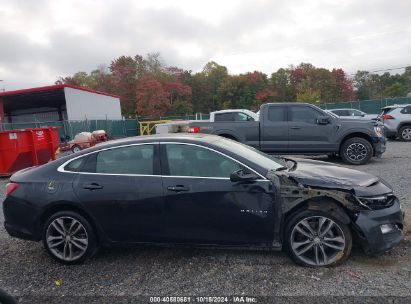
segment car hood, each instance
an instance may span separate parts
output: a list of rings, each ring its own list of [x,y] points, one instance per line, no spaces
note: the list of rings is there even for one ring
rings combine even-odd
[[[322,185],[328,184],[350,186],[358,186],[367,187],[379,181],[379,178],[370,174],[341,166],[326,162],[305,159],[291,158],[298,163],[289,173],[289,175],[297,179],[303,180],[307,183],[314,183],[317,185],[321,184]]]
[[[357,194],[366,195],[375,195],[392,192],[391,188],[379,178],[373,175],[363,172],[330,163],[319,161],[295,158],[287,158],[297,162],[293,169],[287,171],[289,177],[294,179],[303,185],[324,188],[329,188],[350,190],[354,190]]]

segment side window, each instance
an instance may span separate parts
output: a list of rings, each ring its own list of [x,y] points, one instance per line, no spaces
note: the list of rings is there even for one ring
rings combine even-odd
[[[229,178],[231,173],[236,170],[240,169],[240,165],[236,162],[216,152],[203,148],[195,146],[180,144],[166,144],[166,153],[169,169],[169,175],[174,176],[184,176],[207,177],[220,177]]]
[[[333,113],[339,116],[350,116],[350,112],[349,114],[348,110],[333,110]]]
[[[235,121],[254,121],[254,119],[248,115],[244,113],[238,112],[234,114]]]
[[[268,109],[268,120],[270,121],[277,122],[286,121],[287,119],[287,108],[284,106],[270,106]]]
[[[364,114],[360,111],[356,110],[350,110],[350,115],[353,116],[361,116]]]
[[[234,113],[221,113],[219,114],[215,114],[215,121],[234,121]]]
[[[136,145],[134,146],[129,146],[100,151],[94,157],[90,157],[82,171],[85,172],[115,174],[129,174],[154,175],[154,145]]]
[[[81,169],[83,165],[88,157],[86,156],[84,156],[76,159],[68,163],[64,168],[65,171],[75,172],[79,172]]]
[[[299,122],[304,122],[308,123],[315,124],[318,117],[321,116],[321,113],[308,106],[291,106],[290,110],[291,114],[291,116],[290,121]]]
[[[401,111],[402,114],[411,114],[411,106],[408,106],[404,107]]]

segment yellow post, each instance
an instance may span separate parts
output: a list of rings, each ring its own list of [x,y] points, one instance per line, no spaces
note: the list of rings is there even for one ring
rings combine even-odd
[[[171,120],[153,120],[155,121],[150,121],[138,122],[139,124],[140,131],[140,135],[150,135],[156,124],[171,122]]]

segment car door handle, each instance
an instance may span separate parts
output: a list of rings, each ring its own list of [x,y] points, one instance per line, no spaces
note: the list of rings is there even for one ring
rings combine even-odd
[[[181,185],[176,185],[178,186],[171,186],[167,187],[167,190],[175,192],[178,192],[189,191],[189,188]]]
[[[103,186],[102,186],[97,183],[91,183],[89,184],[84,184],[83,187],[84,189],[93,190],[103,189]]]
[[[301,129],[301,127],[297,126],[293,126],[289,128],[293,129]]]

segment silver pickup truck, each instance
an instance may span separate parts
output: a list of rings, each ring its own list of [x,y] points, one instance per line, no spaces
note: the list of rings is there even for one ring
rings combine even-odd
[[[299,103],[268,103],[262,105],[259,112],[259,120],[249,119],[230,121],[190,121],[188,131],[192,133],[203,133],[219,135],[251,146],[266,153],[273,154],[319,154],[338,155],[348,164],[361,165],[367,163],[373,156],[380,157],[385,151],[385,145],[386,141],[382,124],[376,121],[366,120],[345,119],[334,116],[311,104]]]

